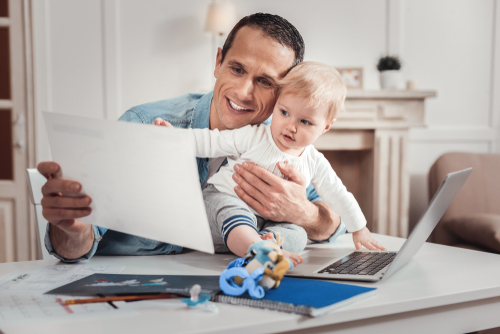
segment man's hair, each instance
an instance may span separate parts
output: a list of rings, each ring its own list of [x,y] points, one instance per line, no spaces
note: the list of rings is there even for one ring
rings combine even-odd
[[[297,64],[282,80],[281,79],[279,93],[291,93],[309,99],[309,106],[315,108],[325,104],[328,107],[327,120],[330,121],[340,112],[344,111],[344,103],[346,96],[347,89],[338,71],[331,66],[317,62],[308,61]]]
[[[226,54],[232,46],[235,37],[237,33],[242,27],[247,26],[259,29],[267,36],[278,42],[280,44],[293,50],[295,55],[295,60],[291,67],[303,61],[305,46],[301,35],[295,27],[285,19],[277,15],[262,13],[256,13],[242,18],[233,28],[229,34],[222,48],[222,58],[221,63],[223,62]]]

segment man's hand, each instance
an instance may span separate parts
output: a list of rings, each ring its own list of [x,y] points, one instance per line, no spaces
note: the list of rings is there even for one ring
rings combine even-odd
[[[239,185],[235,187],[235,192],[243,201],[254,209],[262,216],[267,219],[278,222],[284,221],[293,223],[300,226],[307,221],[313,220],[317,215],[318,209],[306,198],[306,190],[305,177],[292,165],[282,163],[278,163],[278,167],[284,175],[288,176],[288,181],[281,178],[250,162],[246,162],[242,165],[236,164],[234,168],[236,172],[233,176],[234,181]]]
[[[370,250],[378,250],[385,251],[386,249],[381,245],[372,237],[370,232],[367,227],[365,227],[360,230],[353,233],[353,240],[357,251],[358,250],[362,250],[363,246]]]
[[[304,228],[309,238],[316,240],[326,240],[335,232],[340,223],[340,217],[325,203],[319,201],[312,203],[307,199],[305,177],[291,164],[278,164],[280,171],[288,177],[288,181],[281,178],[252,163],[248,162],[241,165],[234,165],[237,173],[232,176],[238,185],[235,189],[236,194],[246,203],[257,211],[261,216],[274,221],[283,221],[295,224]]]
[[[64,180],[59,178],[62,174],[60,166],[54,162],[41,162],[37,167],[39,172],[47,178],[47,182],[42,188],[43,197],[41,201],[43,215],[48,222],[52,224],[50,231],[51,242],[54,249],[60,256],[69,259],[79,258],[90,250],[93,244],[93,233],[91,225],[80,221],[76,219],[90,215],[91,209],[89,206],[92,200],[89,196],[83,195],[78,196],[82,188],[81,184],[74,181]]]

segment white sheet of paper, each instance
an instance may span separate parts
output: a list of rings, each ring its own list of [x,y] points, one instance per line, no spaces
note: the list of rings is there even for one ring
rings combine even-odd
[[[5,294],[17,294],[15,295],[27,294],[31,295],[36,294],[43,294],[49,291],[83,278],[96,273],[119,274],[126,266],[88,265],[82,265],[72,264],[70,265],[59,265],[45,266],[31,265],[25,266],[18,270],[0,278],[0,295]]]
[[[13,334],[15,331],[15,326],[36,323],[53,322],[70,321],[82,319],[88,319],[105,318],[115,316],[127,316],[139,314],[137,311],[129,307],[116,309],[107,303],[99,303],[75,305],[62,305],[63,301],[69,299],[77,299],[85,297],[78,297],[47,295],[32,295],[26,294],[20,295],[4,294],[0,294],[0,327],[8,333],[12,332],[5,327],[13,326]]]
[[[92,197],[92,215],[81,219],[82,221],[126,233],[190,248],[209,253],[214,253],[213,245],[200,187],[193,140],[185,130],[124,122],[109,121],[52,113],[44,112],[46,126],[53,160],[62,166],[63,178],[79,181],[82,185],[82,192]]]
[[[44,293],[95,273],[119,274],[126,266],[88,265],[75,264],[43,266],[35,264],[25,266],[16,271],[0,278],[0,323],[3,330],[7,326],[14,326],[33,323],[69,321],[73,320],[117,316],[125,316],[137,314],[132,308],[116,309],[107,303],[88,304],[67,306],[62,304],[63,300],[72,299],[89,298],[78,296],[67,296],[45,295]]]

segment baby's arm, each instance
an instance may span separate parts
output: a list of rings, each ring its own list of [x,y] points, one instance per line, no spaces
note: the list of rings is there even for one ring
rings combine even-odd
[[[260,236],[255,229],[247,225],[240,225],[233,228],[230,232],[227,238],[226,243],[228,248],[236,255],[240,257],[244,257],[248,250],[251,245],[256,242],[270,238],[270,235]],[[293,262],[294,267],[303,262],[303,258],[299,255],[282,250],[284,256],[288,258]]]
[[[363,214],[359,205],[352,193],[348,191],[340,179],[332,169],[328,161],[321,153],[317,152],[316,161],[316,166],[311,181],[318,194],[323,200],[327,204],[341,217],[349,232],[354,232],[360,230],[367,225],[366,219]]]
[[[231,130],[218,131],[217,129],[211,130],[207,128],[201,129],[184,129],[193,135],[195,142],[196,156],[202,158],[210,158],[231,156],[238,157],[251,146],[256,130],[256,129],[249,125],[242,128]],[[170,123],[160,118],[156,118],[152,124],[159,126],[173,127]]]
[[[386,249],[373,239],[369,230],[366,226],[366,219],[352,193],[348,192],[346,188],[331,167],[329,163],[321,154],[316,160],[318,164],[312,180],[312,182],[320,197],[336,212],[337,212],[346,226],[348,231],[353,233],[353,240],[357,250],[361,250],[363,246],[371,250],[384,250]]]

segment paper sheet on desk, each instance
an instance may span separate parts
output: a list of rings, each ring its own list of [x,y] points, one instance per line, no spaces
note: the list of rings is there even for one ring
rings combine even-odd
[[[0,328],[4,330],[6,326],[13,326],[32,323],[67,321],[90,318],[131,315],[137,313],[132,308],[122,309],[117,309],[106,303],[102,303],[66,306],[62,304],[65,299],[77,299],[82,297],[44,295],[45,292],[88,276],[95,273],[120,273],[126,266],[88,265],[76,265],[55,265],[49,266],[29,265],[0,278]]]
[[[49,291],[96,273],[119,274],[126,266],[88,265],[79,265],[71,264],[69,265],[35,266],[29,265],[0,278],[0,295],[5,294],[27,294],[31,295],[36,294],[43,294]]]
[[[106,318],[116,316],[127,316],[139,313],[131,307],[114,309],[116,308],[107,303],[100,303],[76,305],[63,305],[64,299],[77,299],[69,296],[60,297],[52,295],[32,295],[26,294],[20,295],[0,294],[0,329],[5,330],[7,334],[11,332],[5,327],[36,323],[70,321],[76,320],[87,319]]]
[[[122,232],[186,247],[210,253],[214,253],[210,229],[207,219],[201,191],[195,157],[193,140],[185,130],[122,122],[114,122],[45,112],[44,115],[53,159],[62,166],[63,178],[79,181],[83,187],[82,192],[88,194],[92,199],[92,215],[81,219],[85,222],[105,227]]]

